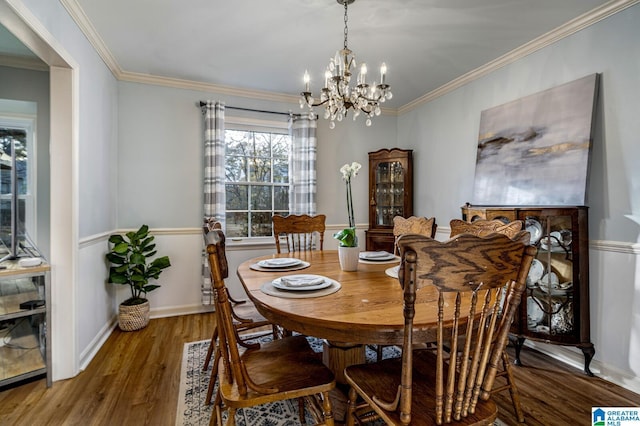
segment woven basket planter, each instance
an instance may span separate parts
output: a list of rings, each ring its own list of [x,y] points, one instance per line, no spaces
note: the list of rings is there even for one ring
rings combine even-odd
[[[149,322],[149,318],[150,306],[148,300],[143,303],[136,305],[126,305],[120,304],[119,307],[118,323],[121,330],[126,331],[133,331],[141,329],[147,326]]]

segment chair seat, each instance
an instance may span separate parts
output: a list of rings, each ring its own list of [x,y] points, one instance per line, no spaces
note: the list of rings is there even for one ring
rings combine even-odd
[[[270,325],[272,324],[257,311],[254,305],[250,304],[240,307],[236,306],[233,311],[234,324],[238,331],[242,331],[246,329],[251,329],[263,326]]]
[[[245,351],[240,358],[253,382],[262,387],[275,388],[277,392],[268,394],[258,393],[250,389],[246,395],[240,395],[236,382],[230,384],[224,379],[225,371],[222,363],[219,369],[220,391],[225,404],[237,408],[241,408],[278,400],[296,398],[331,391],[335,386],[334,374],[322,363],[321,355],[314,352],[304,336],[292,336],[261,344],[259,349]],[[287,394],[285,399],[280,395]]]
[[[400,381],[403,361],[399,358],[391,358],[374,363],[349,366],[345,370],[345,376],[348,383],[357,390],[358,394],[362,396],[369,405],[375,405],[373,395],[382,400],[391,401],[395,398]],[[435,412],[435,401],[436,397],[435,386],[436,382],[434,365],[436,361],[436,355],[430,350],[417,350],[413,362],[413,376],[411,425],[436,425]],[[452,423],[458,425],[491,425],[497,417],[497,406],[492,400],[486,401],[479,400],[476,406],[475,413]],[[384,411],[383,419],[387,424],[402,425],[398,411]]]

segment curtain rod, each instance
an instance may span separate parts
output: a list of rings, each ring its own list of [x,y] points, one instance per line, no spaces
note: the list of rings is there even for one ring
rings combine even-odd
[[[288,112],[282,112],[265,110],[253,109],[249,108],[237,107],[225,105],[225,109],[231,109],[258,113],[271,114],[299,117],[303,114]],[[206,102],[200,101],[199,105],[202,107],[206,105]]]

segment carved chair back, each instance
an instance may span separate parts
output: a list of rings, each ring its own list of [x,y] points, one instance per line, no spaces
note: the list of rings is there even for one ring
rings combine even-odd
[[[479,236],[485,236],[494,233],[506,235],[512,238],[520,231],[523,229],[523,223],[521,220],[517,220],[506,223],[498,219],[488,220],[481,219],[471,222],[467,222],[460,219],[452,219],[450,222],[450,238],[463,233],[466,233]]]
[[[272,219],[273,227],[273,233],[275,240],[277,253],[281,253],[281,238],[286,239],[286,244],[287,252],[309,251],[317,249],[323,250],[326,215],[317,215],[313,216],[307,215],[290,215],[288,216],[274,215]]]
[[[435,237],[437,226],[435,222],[435,217],[429,218],[412,216],[408,218],[405,218],[401,216],[395,216],[393,220],[394,224],[393,229],[393,233],[395,241],[394,246],[394,254],[398,253],[397,244],[398,237],[405,234],[414,234],[423,235],[431,238]]]

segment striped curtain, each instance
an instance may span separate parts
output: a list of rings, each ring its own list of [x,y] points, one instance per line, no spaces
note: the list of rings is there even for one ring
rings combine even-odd
[[[289,214],[305,214],[314,215],[316,211],[316,201],[317,179],[316,174],[317,140],[316,136],[317,118],[314,113],[307,115],[296,115],[291,117],[289,123],[289,130],[292,142],[289,160],[289,176],[290,180],[289,191]]]
[[[211,218],[222,223],[224,230],[226,201],[225,194],[225,137],[224,124],[225,104],[221,102],[207,101],[202,107],[202,112],[204,116],[204,223],[208,222]],[[201,297],[203,305],[214,305],[213,291],[206,253],[203,249]]]

